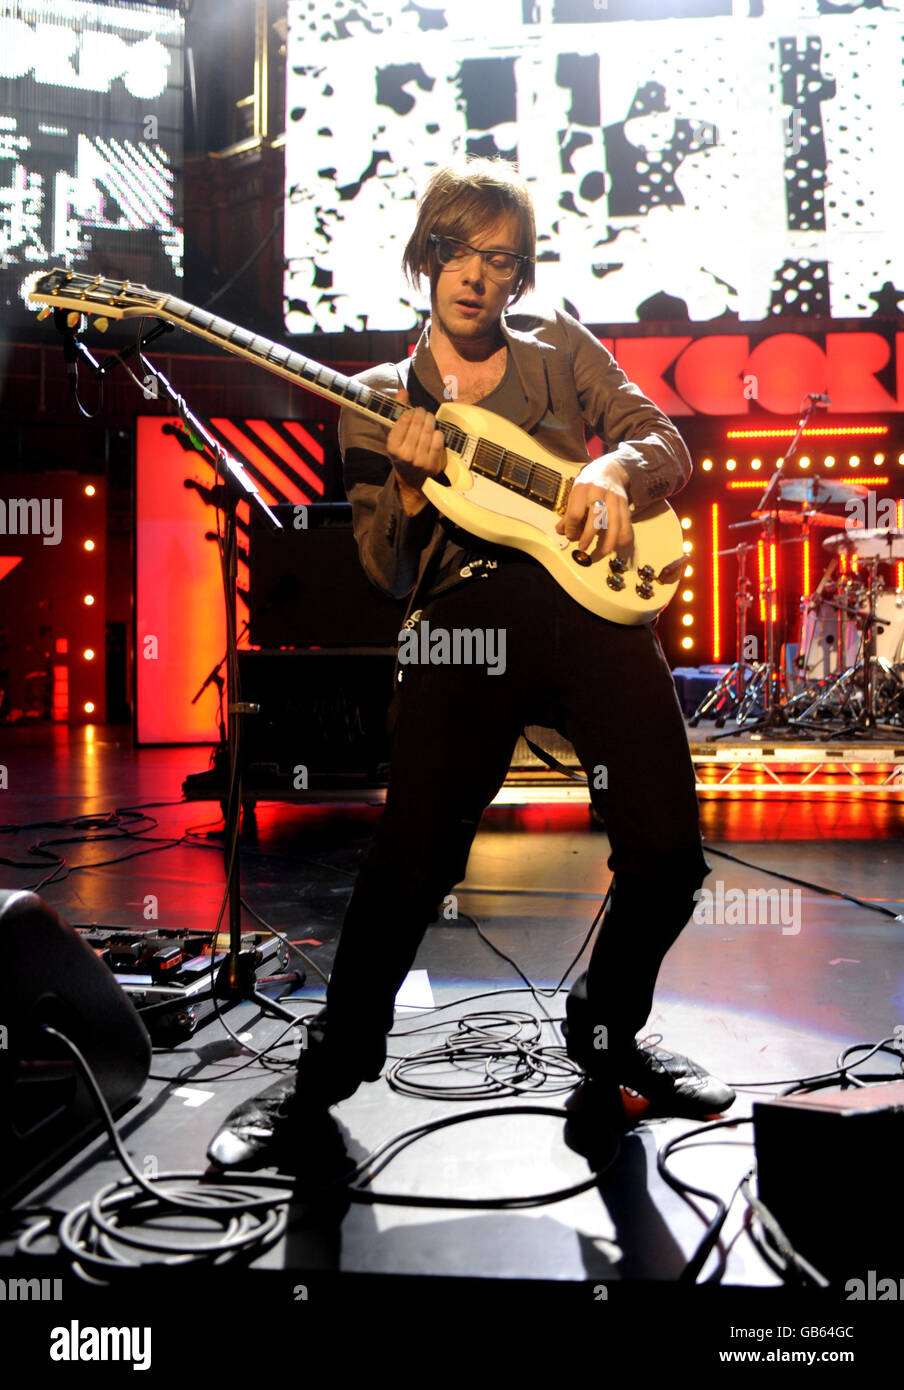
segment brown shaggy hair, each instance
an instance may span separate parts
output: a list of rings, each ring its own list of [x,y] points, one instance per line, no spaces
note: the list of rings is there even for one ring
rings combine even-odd
[[[402,264],[410,283],[416,288],[421,276],[427,276],[432,290],[440,269],[429,235],[434,232],[468,242],[504,215],[514,212],[519,226],[518,253],[531,259],[522,262],[512,282],[512,303],[534,286],[534,263],[536,234],[533,204],[528,188],[505,159],[474,158],[457,167],[449,166],[435,170],[419,203],[417,223],[405,249]]]

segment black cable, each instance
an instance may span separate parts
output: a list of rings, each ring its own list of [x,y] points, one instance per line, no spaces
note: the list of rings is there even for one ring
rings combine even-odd
[[[824,1289],[830,1287],[830,1281],[799,1252],[795,1248],[770,1210],[752,1191],[752,1177],[749,1173],[742,1181],[741,1189],[753,1213],[760,1221],[768,1237],[773,1241],[784,1264],[783,1275],[787,1278],[787,1273],[792,1272],[806,1284],[811,1284]]]
[[[600,1177],[612,1167],[620,1154],[620,1144],[616,1145],[611,1159],[602,1168],[592,1167],[592,1177],[553,1192],[526,1197],[484,1198],[460,1198],[429,1196],[418,1194],[378,1193],[369,1191],[367,1186],[394,1158],[419,1139],[451,1126],[479,1119],[531,1114],[567,1120],[573,1117],[565,1109],[526,1105],[502,1108],[492,1108],[465,1112],[416,1126],[392,1138],[358,1163],[345,1179],[349,1196],[354,1201],[366,1203],[449,1209],[482,1210],[487,1209],[510,1210],[530,1208],[568,1199],[598,1186]],[[364,1186],[354,1186],[358,1181]]]
[[[400,1057],[387,1072],[388,1085],[399,1093],[431,1099],[473,1099],[488,1095],[517,1095],[542,1089],[548,1093],[574,1089],[585,1073],[568,1056],[563,1046],[543,1045],[540,1041],[540,1023],[530,1014],[495,1013],[467,1015],[457,1021],[457,1031],[447,1037],[444,1044]],[[549,990],[535,986],[512,958],[492,942],[472,915],[461,912],[458,917],[470,922],[486,945],[516,971],[551,1025],[556,1023],[542,1000],[557,995],[588,944],[611,896],[611,883],[579,949],[556,986]],[[476,1084],[459,1082],[439,1086],[417,1078],[424,1071],[473,1069],[482,1063],[481,1081]],[[499,1026],[516,1023],[516,1033],[502,1039],[485,1026],[489,1017]],[[526,1025],[536,1030],[533,1037],[521,1039],[521,1029]]]
[[[224,1174],[209,1175],[188,1171],[167,1171],[149,1179],[139,1172],[125,1149],[104,1096],[90,1066],[76,1044],[59,1030],[45,1025],[43,1030],[63,1044],[74,1058],[102,1120],[115,1151],[130,1180],[107,1184],[62,1217],[57,1233],[61,1245],[71,1257],[73,1270],[79,1277],[95,1283],[100,1276],[141,1264],[136,1255],[157,1256],[157,1263],[184,1263],[208,1259],[222,1260],[263,1250],[280,1238],[288,1225],[284,1203],[290,1199],[295,1180],[284,1175],[256,1175],[252,1181],[246,1175]],[[136,1234],[134,1228],[159,1220],[168,1211],[181,1212],[223,1228],[219,1238],[181,1241],[167,1228],[167,1237]],[[53,1227],[54,1216],[44,1216],[24,1233],[17,1246],[22,1253]]]
[[[855,1065],[862,1066],[875,1052],[883,1051],[895,1056],[904,1070],[904,1055],[895,1044],[897,1040],[890,1036],[877,1044],[865,1043],[852,1044],[839,1055],[838,1062],[834,1070],[801,1078],[743,1082],[730,1082],[733,1090],[747,1090],[764,1087],[774,1088],[785,1087],[789,1088],[782,1094],[787,1095],[824,1088],[836,1083],[843,1087],[848,1084],[846,1078],[851,1078],[851,1084],[860,1085],[864,1083],[889,1081],[897,1078],[885,1074],[872,1074],[854,1079],[845,1059],[851,1052],[865,1050],[868,1054]]]
[[[105,1276],[149,1262],[175,1264],[228,1258],[260,1252],[280,1239],[287,1227],[286,1203],[291,1199],[297,1180],[282,1174],[257,1174],[252,1182],[246,1175],[219,1173],[213,1176],[189,1171],[167,1171],[149,1179],[139,1172],[123,1146],[105,1098],[91,1068],[76,1044],[56,1029],[45,1024],[45,1031],[69,1049],[88,1087],[118,1157],[131,1180],[108,1183],[62,1217],[46,1213],[19,1238],[19,1253],[28,1253],[35,1242],[53,1230],[71,1258],[74,1273],[87,1282],[105,1283]],[[590,1178],[549,1193],[505,1198],[456,1198],[369,1191],[369,1183],[398,1155],[423,1136],[472,1120],[530,1114],[569,1119],[568,1111],[532,1105],[472,1111],[419,1125],[392,1138],[359,1162],[346,1176],[325,1185],[323,1190],[344,1188],[351,1200],[364,1203],[477,1210],[529,1208],[564,1200],[597,1186],[600,1176],[617,1160],[619,1145],[604,1168],[594,1167]],[[207,1220],[223,1228],[218,1238],[182,1240],[166,1225],[167,1236],[136,1233],[169,1210],[193,1216],[195,1222]],[[254,1187],[269,1189],[261,1195]]]
[[[610,897],[612,885],[610,881],[609,887],[578,951],[566,969],[557,985],[546,989],[533,985],[514,960],[492,942],[486,935],[474,917],[467,913],[460,913],[459,917],[471,922],[480,937],[490,949],[513,968],[539,1003],[539,996],[552,999],[558,994],[567,978],[581,957],[602,917]]]
[[[225,284],[211,294],[202,307],[208,308],[227,292],[253,263],[269,243],[282,224],[283,210],[280,205],[273,225],[256,248],[249,255]]]
[[[398,1093],[438,1100],[468,1100],[491,1096],[516,1095],[532,1092],[554,1093],[573,1090],[583,1076],[583,1070],[568,1057],[562,1047],[544,1045],[541,1041],[542,1024],[531,1014],[507,1011],[465,1015],[457,1021],[457,1028],[442,1044],[399,1058],[386,1072],[386,1081]],[[444,1085],[420,1079],[421,1072],[472,1073],[476,1081],[453,1080]]]
[[[705,851],[728,859],[740,865],[825,895],[837,897],[869,910],[879,913],[895,921],[904,923],[904,916],[881,905],[834,888],[828,887],[778,871],[763,865],[753,863],[722,849],[717,848],[704,840]]]

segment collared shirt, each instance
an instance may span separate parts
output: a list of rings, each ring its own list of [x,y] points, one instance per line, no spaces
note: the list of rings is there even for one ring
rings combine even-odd
[[[601,435],[610,456],[626,467],[630,501],[637,510],[678,491],[690,477],[691,463],[686,446],[672,423],[625,375],[606,348],[571,315],[559,310],[552,315],[504,316],[500,326],[509,351],[509,362],[520,384],[515,407],[522,413],[512,421],[556,455],[576,463],[588,462],[585,429]],[[430,502],[415,516],[407,516],[385,448],[387,427],[346,407],[340,414],[339,436],[347,494],[352,506],[354,532],[364,570],[375,585],[394,598],[412,594],[412,606],[421,596],[421,583],[429,569],[428,582],[449,571],[467,551],[452,535]],[[425,330],[410,361],[371,368],[355,379],[388,394],[396,394],[407,374],[409,399],[435,411],[447,391],[433,358]]]

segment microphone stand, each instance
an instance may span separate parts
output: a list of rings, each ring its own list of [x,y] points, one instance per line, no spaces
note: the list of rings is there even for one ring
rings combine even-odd
[[[252,479],[198,418],[162,372],[144,357],[142,349],[148,342],[171,329],[173,324],[160,322],[133,346],[113,355],[109,363],[98,364],[73,331],[73,342],[99,379],[133,353],[144,371],[156,381],[172,402],[195,449],[214,469],[225,521],[220,550],[224,589],[227,645],[226,659],[229,767],[229,792],[225,812],[224,847],[229,927],[229,948],[214,981],[213,996],[234,1003],[252,999],[262,1011],[294,1024],[298,1016],[264,994],[257,986],[256,970],[262,959],[256,948],[242,950],[241,909],[241,871],[239,850],[242,790],[240,753],[242,718],[259,712],[259,706],[241,700],[236,624],[238,537],[237,507],[242,500],[258,511],[273,531],[283,530],[281,521],[263,499]],[[211,951],[212,967],[216,957],[222,911],[215,928]],[[297,973],[283,989],[301,982]]]

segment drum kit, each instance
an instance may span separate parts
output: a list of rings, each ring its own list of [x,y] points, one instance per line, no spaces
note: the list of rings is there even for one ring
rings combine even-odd
[[[827,737],[899,735],[904,723],[904,589],[895,586],[897,567],[904,559],[904,529],[868,529],[853,525],[851,517],[832,514],[819,509],[869,495],[866,486],[817,476],[786,478],[778,469],[752,518],[729,529],[758,528],[758,537],[717,553],[737,557],[737,660],[697,708],[689,723],[712,718],[718,728],[731,718],[739,730],[760,737]],[[822,534],[827,567],[812,592],[801,597],[795,642],[777,643],[781,596],[773,564],[762,565],[758,597],[746,564],[759,545],[793,546],[808,542],[813,531]],[[759,651],[756,639],[747,635],[748,611],[758,598],[765,625],[765,661],[749,659]],[[799,511],[787,504],[804,504]]]

